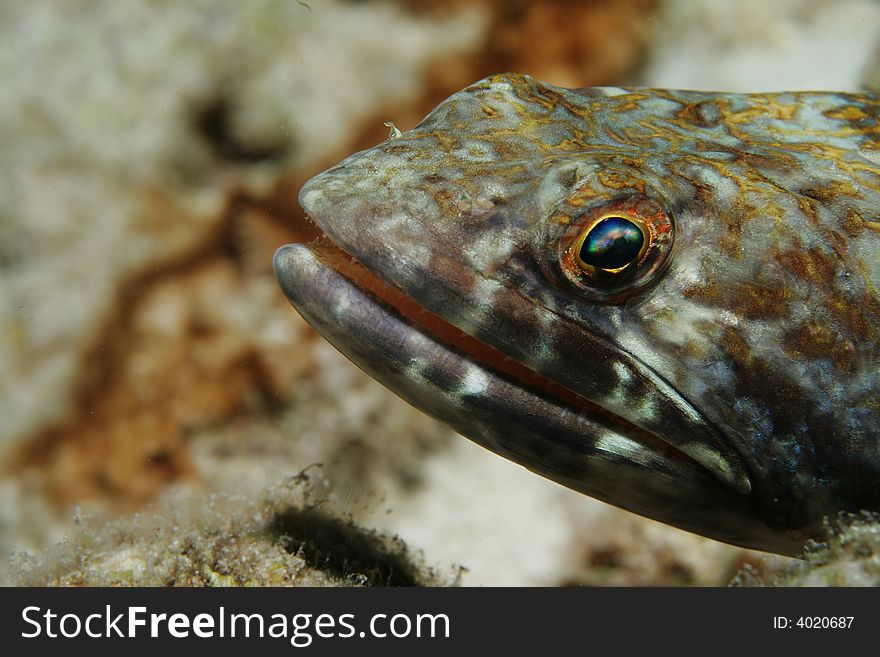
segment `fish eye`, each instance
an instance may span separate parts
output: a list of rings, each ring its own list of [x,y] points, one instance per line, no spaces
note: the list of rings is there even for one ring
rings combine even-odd
[[[560,240],[558,258],[564,276],[582,296],[594,301],[618,303],[641,291],[659,279],[668,263],[674,236],[674,222],[658,200],[640,194],[598,203],[587,207],[562,207],[560,221],[567,225]]]
[[[578,249],[578,264],[584,267],[590,267],[611,272],[618,272],[638,261],[649,241],[650,236],[646,237],[644,228],[638,222],[619,216],[608,216],[600,219],[587,230],[583,232]]]

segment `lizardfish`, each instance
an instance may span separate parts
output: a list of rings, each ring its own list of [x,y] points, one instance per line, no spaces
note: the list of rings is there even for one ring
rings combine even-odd
[[[330,240],[284,246],[275,255],[275,270],[283,291],[302,316],[350,359],[409,402],[491,450],[576,491],[655,519],[733,544],[792,555],[821,530],[822,518],[843,510],[880,509],[880,102],[874,94],[824,93],[743,94],[618,88],[562,89],[520,74],[490,76],[449,97],[414,128],[353,156],[304,184],[299,203]]]

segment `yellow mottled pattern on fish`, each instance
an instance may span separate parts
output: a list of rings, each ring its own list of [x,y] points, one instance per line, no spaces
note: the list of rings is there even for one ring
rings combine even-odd
[[[520,75],[498,75],[479,82],[444,100],[418,127],[349,158],[303,186],[300,203],[334,243],[361,264],[352,264],[329,246],[292,245],[278,250],[275,268],[284,291],[303,316],[355,362],[406,399],[486,447],[572,488],[644,515],[729,542],[793,555],[818,531],[825,515],[880,507],[880,122],[880,104],[873,94],[817,93],[739,94],[612,88],[565,90]]]

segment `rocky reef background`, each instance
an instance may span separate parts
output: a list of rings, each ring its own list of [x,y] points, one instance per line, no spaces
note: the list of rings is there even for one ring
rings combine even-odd
[[[0,386],[0,551],[0,584],[340,584],[711,585],[737,583],[877,583],[877,524],[863,518],[831,532],[832,540],[802,564],[733,548],[628,514],[561,488],[477,447],[405,404],[358,370],[313,333],[283,299],[271,272],[271,255],[279,244],[317,237],[294,201],[302,181],[350,153],[385,139],[388,120],[407,130],[444,97],[487,74],[513,70],[568,87],[617,84],[753,91],[816,88],[854,90],[877,71],[880,3],[870,0],[695,1],[669,0],[431,1],[257,0],[8,2],[0,4]]]

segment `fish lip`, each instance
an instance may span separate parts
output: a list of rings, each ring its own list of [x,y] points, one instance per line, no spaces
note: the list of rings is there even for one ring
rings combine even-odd
[[[353,260],[346,266],[342,266],[341,259],[350,260],[351,256],[332,241],[320,241],[310,244],[290,244],[279,247],[273,256],[273,268],[282,290],[292,305],[300,311],[307,320],[313,315],[308,309],[309,302],[329,309],[336,303],[334,313],[341,319],[345,311],[351,310],[349,301],[357,295],[357,308],[353,311],[363,317],[383,311],[393,318],[410,333],[423,335],[426,339],[436,341],[448,350],[445,359],[453,358],[459,363],[476,365],[507,381],[512,385],[537,396],[545,397],[557,405],[566,405],[565,400],[543,391],[493,366],[482,359],[474,358],[467,350],[460,348],[414,320],[411,313],[405,313],[373,290],[370,285],[356,279],[350,269],[358,268],[401,296],[418,303],[399,289],[381,281],[377,275]],[[333,300],[314,295],[310,298],[307,289],[311,283],[303,284],[303,276],[294,270],[303,269],[300,263],[309,261],[337,278],[336,288],[345,288],[343,293],[336,292],[337,298]],[[695,460],[658,439],[667,449],[664,453],[674,452],[680,464],[685,464],[696,472],[708,475],[708,471]],[[404,361],[408,356],[405,349],[401,348]],[[619,420],[623,419],[608,413],[611,419]],[[653,446],[641,445],[649,450]],[[324,334],[320,326],[315,327]]]
[[[490,450],[564,486],[647,517],[736,545],[794,555],[802,548],[802,541],[779,533],[756,518],[751,497],[736,492],[691,458],[670,459],[624,437],[605,434],[593,442],[584,439],[596,426],[592,417],[566,411],[558,400],[547,399],[483,367],[490,385],[499,387],[503,394],[476,396],[449,403],[450,386],[461,378],[411,382],[408,368],[419,356],[418,350],[446,346],[418,329],[372,294],[364,290],[320,258],[321,245],[290,244],[277,249],[272,263],[284,294],[301,315],[343,354],[408,402]],[[442,357],[445,367],[470,372],[468,358],[448,347]],[[530,433],[526,424],[538,422],[527,407],[531,400],[549,410],[546,429],[543,416],[538,429]],[[555,427],[567,422],[578,428],[570,443],[561,445]],[[635,450],[631,455],[623,455],[606,449],[606,443],[617,440]],[[541,446],[539,454],[521,453],[521,442]],[[500,411],[499,420],[488,422],[485,404],[490,404],[493,413]],[[590,462],[588,475],[580,476],[577,469]]]
[[[645,448],[663,452],[689,462],[698,469],[707,469],[696,460],[661,439],[631,424],[624,418],[587,400],[537,373],[475,337],[465,333],[432,312],[404,291],[383,279],[377,274],[363,266],[348,253],[325,237],[308,247],[321,261],[378,304],[385,304],[404,321],[412,325],[413,330],[422,332],[442,342],[457,353],[462,360],[476,363],[483,367],[491,369],[498,375],[507,376],[518,385],[536,394],[546,395],[558,403],[572,406],[573,413],[585,411],[594,416],[600,416],[613,422],[619,433],[633,439]],[[280,247],[275,255],[274,266],[278,279],[291,280],[284,273],[288,247]],[[287,296],[291,298],[290,288],[282,286]]]
[[[575,413],[583,410],[595,416],[601,416],[613,422],[621,434],[638,442],[645,448],[672,454],[699,469],[707,468],[674,446],[636,427],[623,418],[558,385],[555,390],[549,388],[555,384],[473,336],[466,334],[433,313],[404,291],[383,279],[379,275],[363,266],[349,254],[326,237],[307,247],[320,260],[375,303],[390,306],[390,310],[412,326],[413,330],[422,332],[442,342],[457,353],[462,360],[476,363],[501,375],[505,375],[533,393],[548,396],[558,403],[572,406]],[[273,261],[276,276],[289,300],[297,296],[288,283],[294,278],[285,273],[289,268],[286,262],[292,245],[285,245],[276,251]],[[397,298],[397,303],[388,299],[391,294]],[[446,325],[438,330],[436,323]],[[482,354],[475,354],[474,350],[481,350]],[[477,345],[470,347],[463,342]],[[365,277],[373,280],[365,283]],[[421,320],[416,317],[416,313],[422,316]],[[436,324],[432,329],[429,323]],[[403,308],[404,303],[410,308]]]

